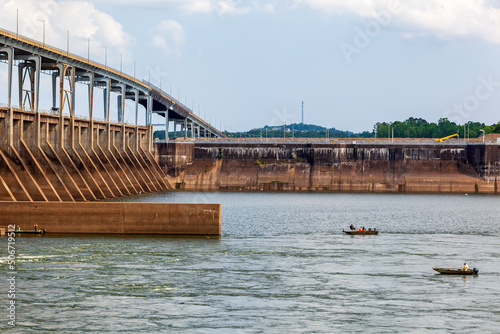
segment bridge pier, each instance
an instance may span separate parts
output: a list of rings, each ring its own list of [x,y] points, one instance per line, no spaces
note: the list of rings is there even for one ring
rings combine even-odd
[[[0,49],[0,57],[4,58],[1,55],[5,53],[7,59],[8,73],[7,82],[8,104],[8,113],[7,118],[5,122],[5,132],[2,137],[2,141],[5,146],[11,146],[13,142],[13,138],[12,134],[13,128],[13,121],[12,98],[13,62],[14,60],[14,48],[10,46],[0,47]]]

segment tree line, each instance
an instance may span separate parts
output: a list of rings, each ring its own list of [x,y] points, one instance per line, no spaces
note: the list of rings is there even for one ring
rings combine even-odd
[[[479,137],[482,134],[481,129],[485,131],[486,134],[491,133],[500,133],[500,122],[492,125],[485,125],[484,123],[476,122],[469,122],[465,124],[457,124],[445,118],[441,118],[437,123],[429,123],[424,119],[411,117],[404,121],[398,121],[391,123],[384,122],[382,123],[376,123],[373,133],[379,138],[388,138],[393,136],[399,138],[440,138],[457,133],[461,139],[466,137],[473,138]]]
[[[298,123],[279,126],[264,126],[264,127],[241,132],[224,132],[225,136],[240,138],[293,138],[388,138],[394,137],[397,138],[442,138],[457,133],[460,138],[474,138],[478,137],[482,134],[481,129],[485,131],[485,134],[492,133],[500,133],[500,122],[496,124],[488,125],[478,122],[469,122],[465,124],[457,124],[446,118],[439,119],[437,123],[428,122],[424,119],[411,117],[406,120],[402,121],[376,123],[374,127],[371,131],[356,132],[338,130],[335,128],[328,128],[316,125]],[[165,139],[164,131],[154,131],[154,138]],[[172,138],[175,135],[171,131],[168,137]],[[189,132],[187,136],[192,136]]]

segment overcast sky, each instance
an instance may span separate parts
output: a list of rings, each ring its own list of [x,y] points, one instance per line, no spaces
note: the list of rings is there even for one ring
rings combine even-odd
[[[19,8],[20,33],[42,41],[43,20],[46,25],[46,43],[66,50],[66,33],[70,32],[70,51],[87,57],[88,38],[91,42],[90,54],[93,60],[104,63],[106,46],[108,65],[119,69],[121,60],[124,71],[133,75],[135,62],[137,76],[159,85],[165,90],[194,108],[194,112],[229,130],[245,130],[266,125],[278,125],[301,121],[301,101],[304,101],[305,122],[345,130],[358,131],[371,130],[375,122],[403,120],[409,117],[421,117],[434,122],[443,117],[462,124],[471,120],[491,124],[500,121],[500,9],[497,1],[451,0],[388,1],[384,0],[271,0],[257,1],[235,0],[103,0],[81,1],[29,0],[0,0],[0,28],[16,31],[16,12]],[[6,66],[0,64],[1,102],[5,102]]]

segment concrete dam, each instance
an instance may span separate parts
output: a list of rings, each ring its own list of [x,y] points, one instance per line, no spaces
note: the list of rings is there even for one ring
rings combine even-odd
[[[205,138],[223,136],[218,130],[193,113],[190,109],[156,86],[94,61],[48,45],[0,28],[0,62],[6,69],[6,99],[0,108],[0,228],[10,231],[19,228],[29,233],[35,224],[51,233],[118,233],[141,234],[220,234],[220,204],[124,203],[110,203],[104,200],[131,195],[169,190],[174,188],[152,154],[153,142],[153,125],[168,128],[170,122],[174,122],[174,131],[179,125],[186,136],[189,131]],[[104,119],[95,118],[94,99],[97,89],[103,92],[102,112]],[[52,96],[51,110],[43,111],[40,107],[41,94]],[[85,88],[86,98],[77,104],[77,86]],[[47,75],[52,84],[42,84],[41,74]],[[16,85],[18,96],[18,106],[12,102]],[[112,93],[116,95],[116,109],[111,107]],[[145,125],[139,125],[139,114],[144,114]],[[126,114],[126,101],[134,112]],[[153,116],[162,123],[152,124]],[[17,66],[17,81],[14,75]]]
[[[403,143],[265,143],[207,142],[158,144],[155,148],[155,155],[167,174],[174,178],[175,188],[190,190],[313,191],[338,192],[440,193],[491,193],[498,194],[500,178],[500,145],[496,143],[456,143],[452,144],[414,143],[407,141]]]
[[[124,203],[109,203],[102,200],[143,193],[169,190],[173,189],[168,179],[150,152],[152,127],[134,127],[97,122],[23,111],[13,111],[12,132],[12,145],[7,145],[8,110],[2,109],[0,113],[0,137],[4,139],[0,147],[0,198],[1,226],[8,230],[8,226],[17,226],[24,230],[30,230],[35,223],[52,233],[188,234],[221,235],[220,204]]]

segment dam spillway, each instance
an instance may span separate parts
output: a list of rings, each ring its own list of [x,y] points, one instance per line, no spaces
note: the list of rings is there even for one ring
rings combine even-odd
[[[8,119],[9,109],[0,109],[0,136],[3,140],[0,146],[0,201],[51,201],[60,202],[64,201],[75,202],[114,198],[141,193],[173,189],[170,183],[150,152],[152,139],[152,128],[94,121],[27,111],[13,110],[11,125]]]

